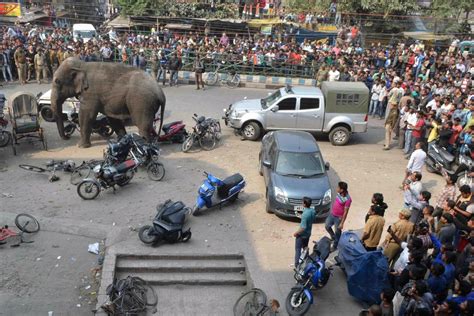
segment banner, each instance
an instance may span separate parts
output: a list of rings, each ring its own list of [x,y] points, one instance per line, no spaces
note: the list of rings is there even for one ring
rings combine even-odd
[[[16,17],[21,16],[21,8],[20,4],[16,3],[6,2],[0,2],[0,16],[5,16]]]

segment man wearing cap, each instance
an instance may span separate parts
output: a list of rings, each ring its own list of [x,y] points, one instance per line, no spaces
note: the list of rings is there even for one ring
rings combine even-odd
[[[414,224],[409,221],[411,215],[410,211],[406,209],[402,209],[399,213],[399,220],[392,225],[387,229],[388,234],[385,239],[382,245],[384,249],[384,254],[387,258],[389,263],[391,262],[401,249],[400,242],[406,242],[409,235],[413,232],[414,228]]]

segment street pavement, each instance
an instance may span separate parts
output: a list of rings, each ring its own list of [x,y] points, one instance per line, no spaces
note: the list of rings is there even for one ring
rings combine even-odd
[[[21,163],[40,165],[50,159],[72,159],[79,163],[83,160],[101,158],[107,141],[96,135],[92,137],[93,147],[86,149],[78,148],[79,135],[75,133],[69,141],[60,140],[54,123],[44,123],[49,150],[44,152],[38,144],[22,143],[18,148],[18,156],[13,156],[11,147],[0,148],[0,211],[8,214],[28,212],[48,222],[47,230],[42,230],[35,236],[36,242],[24,248],[0,249],[9,253],[26,249],[41,249],[41,258],[70,258],[72,254],[83,263],[79,265],[61,265],[62,277],[52,274],[51,265],[46,266],[36,261],[37,254],[33,252],[28,258],[9,255],[1,263],[9,267],[2,275],[2,283],[16,277],[15,287],[0,287],[0,315],[37,315],[52,311],[57,315],[90,315],[94,305],[84,300],[81,290],[84,279],[96,265],[97,256],[87,253],[87,244],[107,238],[108,254],[123,253],[173,254],[212,253],[243,253],[247,262],[250,285],[263,288],[268,297],[279,299],[283,313],[286,295],[294,284],[292,270],[289,266],[294,257],[294,241],[292,234],[297,228],[298,222],[284,220],[265,212],[265,187],[257,169],[259,142],[241,141],[229,128],[223,127],[223,139],[215,150],[182,153],[178,144],[162,144],[162,160],[166,169],[166,177],[159,183],[148,179],[145,171],[141,170],[128,186],[118,189],[116,193],[104,191],[94,201],[82,201],[69,181],[68,174],[58,173],[61,181],[49,183],[46,175],[32,174],[17,167]],[[384,132],[381,120],[370,120],[368,133],[355,135],[347,146],[334,148],[323,134],[316,137],[325,160],[331,163],[330,177],[333,188],[339,180],[348,181],[350,194],[353,200],[345,229],[361,229],[373,192],[382,192],[389,207],[385,216],[387,224],[395,222],[403,202],[399,188],[407,162],[399,149],[382,151]],[[193,206],[197,190],[204,178],[202,171],[208,171],[223,178],[239,171],[248,182],[244,193],[235,204],[208,211],[203,216],[189,219],[193,234],[191,241],[185,244],[164,245],[154,248],[141,244],[136,232],[140,226],[151,223],[157,204],[169,198],[182,201],[189,206]],[[211,87],[203,91],[195,91],[194,86],[164,87],[167,100],[164,123],[174,120],[184,120],[189,129],[193,124],[192,113],[218,118],[229,104],[245,97],[252,98],[265,96],[268,91],[259,89]],[[326,287],[315,292],[315,301],[308,315],[356,315],[363,306],[348,295],[344,274],[336,267]],[[25,86],[9,85],[0,89],[7,97],[17,91],[43,92],[49,89],[49,85],[29,84]],[[423,182],[426,188],[436,195],[442,182],[441,176],[424,174]],[[204,303],[198,310],[178,309],[170,314],[213,315],[212,309],[203,310]],[[313,241],[326,234],[323,222],[313,225]],[[49,276],[47,281],[38,283],[35,276],[45,274]],[[22,287],[31,287],[26,298],[22,293]],[[50,302],[46,307],[39,306],[39,301]],[[52,248],[60,240],[59,248]],[[199,292],[191,291],[194,295],[199,297]],[[165,300],[159,300],[159,304],[166,304]]]

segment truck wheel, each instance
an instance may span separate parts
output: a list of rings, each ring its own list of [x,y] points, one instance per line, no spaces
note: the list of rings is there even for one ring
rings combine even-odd
[[[329,138],[332,144],[333,145],[338,146],[342,146],[347,144],[349,140],[350,136],[350,132],[347,128],[342,126],[338,126],[331,130],[329,134]]]
[[[246,124],[245,124],[242,129],[242,134],[245,139],[254,141],[258,139],[261,133],[261,128],[258,123],[254,122],[250,122]]]

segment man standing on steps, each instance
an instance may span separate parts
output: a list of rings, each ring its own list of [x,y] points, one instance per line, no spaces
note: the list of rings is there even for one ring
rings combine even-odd
[[[301,221],[300,225],[298,229],[293,235],[295,238],[295,251],[294,266],[297,267],[301,253],[301,250],[307,247],[311,236],[312,229],[312,225],[315,219],[316,214],[315,213],[315,209],[311,207],[312,200],[307,197],[303,197],[303,205],[304,209],[301,217]]]

